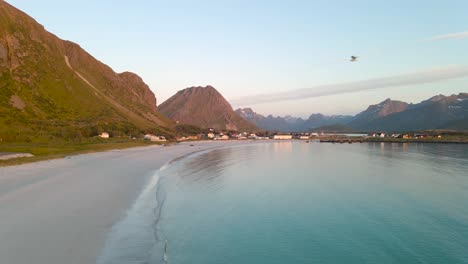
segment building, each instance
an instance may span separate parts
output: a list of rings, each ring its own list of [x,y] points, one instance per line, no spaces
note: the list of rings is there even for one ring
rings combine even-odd
[[[382,132],[377,133],[373,132],[371,133],[370,134],[369,132],[368,137],[379,137],[383,138],[386,137],[386,133]]]
[[[98,136],[101,138],[107,139],[111,137],[110,136],[109,133],[105,132],[102,133]]]
[[[144,136],[144,140],[148,140],[154,142],[164,142],[168,140],[163,136],[157,136],[152,134],[148,134]]]
[[[410,138],[409,134],[399,134],[397,138],[408,139]]]
[[[426,134],[415,134],[415,136],[414,134],[415,138],[419,139],[423,139],[428,138],[428,135]]]
[[[229,136],[227,135],[220,135],[216,137],[215,136],[214,140],[229,140]]]
[[[256,139],[259,137],[255,134],[253,133],[249,135],[248,138],[251,139]]]
[[[309,140],[310,138],[311,137],[304,135],[299,136],[299,139],[302,140]]]
[[[276,140],[290,140],[294,137],[291,135],[287,135],[277,134],[279,135],[274,135],[273,139],[274,138]]]

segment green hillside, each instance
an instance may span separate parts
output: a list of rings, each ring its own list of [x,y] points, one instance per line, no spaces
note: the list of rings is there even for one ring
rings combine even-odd
[[[74,43],[62,40],[47,31],[30,17],[3,1],[0,1],[0,141],[5,142],[46,142],[52,140],[78,140],[96,135],[101,132],[106,131],[117,136],[134,135],[146,132],[171,133],[172,122],[158,113],[156,107],[156,97],[140,77],[132,73],[117,74],[109,67],[98,61]]]

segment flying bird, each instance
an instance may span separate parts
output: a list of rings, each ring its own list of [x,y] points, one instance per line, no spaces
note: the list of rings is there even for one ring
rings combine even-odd
[[[351,56],[350,62],[351,61],[352,62],[356,62],[357,61],[359,57],[357,56]]]

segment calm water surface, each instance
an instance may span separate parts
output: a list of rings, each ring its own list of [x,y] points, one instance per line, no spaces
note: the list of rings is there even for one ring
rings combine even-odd
[[[460,145],[371,143],[367,144],[310,144],[302,142],[276,142],[215,150],[196,154],[176,161],[159,171],[124,221],[115,226],[99,263],[163,263],[164,244],[167,239],[168,263],[186,264],[237,263],[461,263],[468,263],[468,146]]]

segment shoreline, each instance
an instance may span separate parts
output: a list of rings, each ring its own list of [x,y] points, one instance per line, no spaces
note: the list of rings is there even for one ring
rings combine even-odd
[[[156,171],[163,165],[196,152],[228,147],[260,143],[248,141],[235,141],[221,142],[206,141],[202,142],[189,142],[168,146],[156,146],[140,147],[72,156],[65,159],[57,159],[0,168],[0,237],[0,261],[11,264],[32,263],[68,263],[72,264],[95,263],[105,245],[107,237],[114,225],[123,219]]]
[[[389,139],[372,138],[348,137],[338,138],[331,137],[327,138],[316,139],[321,143],[404,143],[415,143],[438,144],[468,144],[468,141],[454,140],[447,140],[439,139],[441,140],[427,139],[395,139],[387,138]]]
[[[197,144],[209,142],[215,142],[211,140],[200,140],[198,141],[168,142],[165,145],[160,143],[156,144],[149,142],[111,142],[99,144],[90,144],[80,149],[73,149],[74,145],[64,145],[57,146],[53,145],[49,146],[45,145],[40,147],[39,151],[49,148],[56,149],[60,149],[58,153],[44,154],[36,155],[30,151],[14,152],[5,152],[5,149],[0,147],[0,154],[14,158],[4,159],[0,158],[0,168],[34,163],[67,158],[83,155],[130,149],[148,148],[156,146],[171,146],[181,144]],[[308,141],[324,143],[412,143],[443,144],[468,144],[468,139],[415,139],[373,138],[359,137],[328,136],[324,137],[311,138],[307,140],[303,139],[290,139],[293,141]],[[230,140],[226,141],[216,141],[219,142],[238,142],[234,144],[242,144],[251,143],[252,140]],[[255,142],[279,142],[285,140],[253,140]],[[22,149],[34,148],[34,144],[30,146],[26,144]]]
[[[220,146],[215,148],[199,150],[192,152],[176,158],[166,163],[155,172],[151,177],[131,206],[127,211],[124,217],[114,224],[106,237],[106,241],[98,257],[96,264],[107,264],[118,263],[123,259],[128,259],[128,244],[137,244],[140,246],[134,248],[135,252],[133,261],[140,263],[147,263],[146,254],[141,254],[142,251],[154,250],[157,244],[161,245],[162,240],[158,239],[159,235],[159,222],[161,218],[162,207],[164,202],[161,198],[160,193],[160,189],[161,173],[168,168],[187,159],[191,159],[197,156],[205,154],[211,151],[229,148],[234,148],[238,146],[244,146],[247,144],[237,144],[228,146]],[[125,252],[125,255],[121,255],[120,252]],[[141,259],[135,259],[138,257],[144,257]],[[154,198],[156,198],[156,202],[154,204]],[[147,231],[152,229],[152,233]],[[141,241],[147,241],[143,244]],[[144,220],[150,219],[149,222]]]

